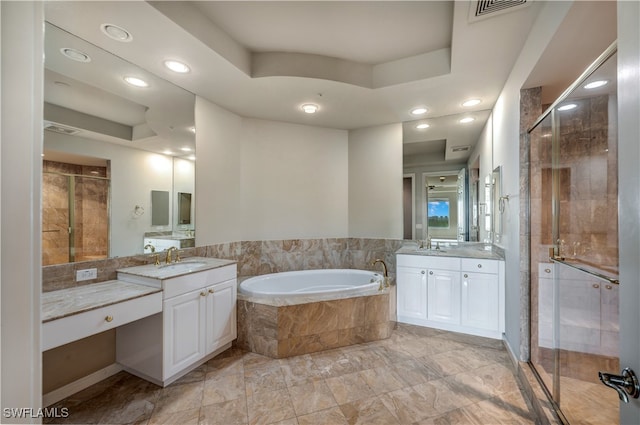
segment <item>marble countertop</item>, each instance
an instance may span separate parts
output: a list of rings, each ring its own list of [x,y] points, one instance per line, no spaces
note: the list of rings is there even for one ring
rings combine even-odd
[[[129,300],[141,297],[163,291],[154,287],[114,280],[105,282],[86,285],[43,293],[41,297],[42,315],[42,322],[44,323],[65,317]]]
[[[432,243],[432,249],[419,248],[417,244],[409,244],[399,249],[396,254],[412,255],[469,258],[504,260],[504,251],[503,249],[491,244],[471,242],[459,242],[457,243],[440,243],[440,250],[435,249],[437,244]]]
[[[226,266],[237,263],[233,260],[219,259],[207,257],[188,257],[179,262],[168,264],[161,264],[157,266],[153,264],[118,269],[117,272],[147,278],[163,280],[192,273]]]

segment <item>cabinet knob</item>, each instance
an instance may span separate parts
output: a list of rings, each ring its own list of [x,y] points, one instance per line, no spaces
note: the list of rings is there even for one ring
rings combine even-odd
[[[211,294],[215,293],[214,292],[214,289],[210,289],[207,291]]]
[[[109,315],[105,317],[105,321],[108,322],[112,322],[113,320],[113,316]]]
[[[593,286],[593,288],[597,289],[601,286],[600,285],[595,283],[591,286]]]
[[[201,297],[205,297],[206,296],[206,292],[204,291],[203,290],[200,294]]]
[[[432,275],[433,275],[433,271],[430,271],[429,274]]]
[[[464,274],[464,278],[468,278],[468,274]]]
[[[423,270],[422,269],[421,274],[425,274],[425,271]]]
[[[611,290],[612,288],[612,286],[611,285],[606,285],[605,287],[607,290]]]
[[[478,268],[482,268],[482,264],[478,264],[477,266]]]
[[[547,268],[543,270],[545,271],[543,272],[547,273],[551,273],[551,269]]]

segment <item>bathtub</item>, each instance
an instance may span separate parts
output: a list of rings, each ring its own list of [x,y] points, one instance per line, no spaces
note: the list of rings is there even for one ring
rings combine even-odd
[[[379,289],[384,276],[370,271],[346,269],[323,269],[275,273],[249,278],[240,282],[237,301],[238,338],[236,344],[239,348],[274,358],[283,358],[388,338],[391,334],[392,326],[390,319],[389,288]]]
[[[319,295],[326,295],[330,297],[352,294],[365,291],[377,290],[383,280],[383,276],[377,273],[362,270],[346,269],[324,269],[320,270],[309,270],[275,273],[253,277],[243,281],[239,287],[240,294],[255,297],[309,297]]]

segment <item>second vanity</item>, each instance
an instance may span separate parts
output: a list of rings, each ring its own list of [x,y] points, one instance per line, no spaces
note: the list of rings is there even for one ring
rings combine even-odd
[[[116,339],[116,360],[126,371],[159,385],[166,386],[199,365],[230,347],[232,342],[237,336],[236,311],[237,287],[237,266],[234,261],[200,257],[193,257],[181,262],[159,266],[147,265],[118,270],[118,280],[162,289],[162,312],[141,319],[117,328]]]
[[[236,312],[237,286],[237,266],[235,261],[201,257],[192,257],[180,262],[156,265],[152,264],[119,269],[115,280],[48,292],[42,295],[42,346],[44,351],[111,329],[116,329],[116,361],[124,370],[161,386],[166,386],[206,361],[230,347],[237,335]]]
[[[505,265],[501,253],[492,246],[478,243],[462,243],[447,246],[443,245],[440,249],[424,249],[416,247],[404,247],[397,251],[397,319],[400,322],[486,337],[501,339],[505,324]]]

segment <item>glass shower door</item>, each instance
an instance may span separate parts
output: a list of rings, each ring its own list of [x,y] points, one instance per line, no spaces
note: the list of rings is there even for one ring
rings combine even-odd
[[[618,228],[616,55],[613,54],[590,74],[586,74],[570,93],[564,97],[530,133],[531,181],[531,235],[532,363],[567,423],[584,424],[617,423],[619,403],[617,394],[600,383],[597,371],[618,371]]]

